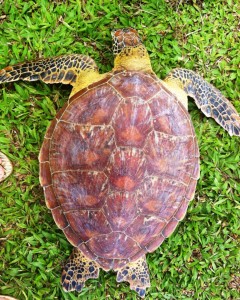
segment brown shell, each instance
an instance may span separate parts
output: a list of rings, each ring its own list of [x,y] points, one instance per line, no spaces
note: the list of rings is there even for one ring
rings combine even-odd
[[[118,268],[130,261],[134,261],[146,253],[154,251],[174,230],[179,222],[185,215],[189,202],[193,198],[199,173],[199,152],[193,127],[188,113],[173,95],[166,89],[155,75],[139,72],[117,72],[75,94],[61,110],[51,124],[46,134],[40,155],[40,178],[44,191],[47,205],[51,210],[56,223],[63,231],[70,243],[81,250],[86,256],[96,261],[105,270]]]

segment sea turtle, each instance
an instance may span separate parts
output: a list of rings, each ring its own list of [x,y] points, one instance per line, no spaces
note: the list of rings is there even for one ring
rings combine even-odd
[[[117,282],[128,281],[131,289],[135,290],[141,298],[145,296],[146,288],[150,286],[149,274],[145,254],[155,250],[175,229],[179,221],[183,219],[190,201],[194,196],[197,181],[199,177],[199,152],[194,129],[187,110],[187,95],[193,96],[197,105],[207,117],[212,117],[231,135],[240,136],[240,117],[230,102],[215,88],[191,70],[175,69],[162,82],[153,72],[148,54],[135,28],[113,30],[113,50],[115,57],[113,70],[105,74],[100,74],[94,60],[85,55],[68,55],[10,66],[0,71],[0,82],[16,81],[20,79],[30,81],[41,80],[47,83],[58,83],[71,84],[73,88],[69,100],[58,113],[47,130],[39,156],[40,166],[40,181],[44,191],[47,206],[51,211],[57,225],[75,248],[63,271],[61,280],[64,291],[81,291],[87,278],[98,278],[100,269],[117,271]]]
[[[12,172],[12,165],[10,161],[6,155],[4,153],[0,152],[0,182],[1,182],[9,176]]]

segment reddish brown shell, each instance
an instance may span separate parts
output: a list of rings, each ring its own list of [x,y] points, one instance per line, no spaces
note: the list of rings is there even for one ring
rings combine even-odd
[[[91,85],[75,94],[61,110],[51,124],[46,134],[40,155],[40,178],[44,191],[47,205],[50,209],[58,227],[62,229],[68,240],[88,257],[98,262],[104,270],[119,268],[128,262],[136,260],[147,252],[152,252],[173,232],[178,223],[185,215],[189,202],[193,198],[199,173],[199,152],[193,127],[188,113],[175,97],[166,89],[155,75],[139,72],[119,72],[109,75],[106,79]]]

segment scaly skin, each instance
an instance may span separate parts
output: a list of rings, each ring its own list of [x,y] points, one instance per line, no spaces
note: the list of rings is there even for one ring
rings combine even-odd
[[[95,262],[83,255],[82,252],[75,248],[72,254],[67,262],[63,271],[61,279],[62,285],[64,290],[68,292],[75,290],[79,292],[83,289],[86,281],[91,278],[98,278],[99,274],[99,270],[100,266]],[[130,288],[138,293],[140,297],[144,297],[146,292],[146,288],[150,287],[150,283],[149,272],[145,256],[144,256],[135,261],[136,262],[131,262],[123,267],[123,268],[118,270],[117,275],[117,282],[121,282],[126,281],[130,283]]]
[[[35,61],[17,64],[16,65],[7,67],[0,71],[0,83],[16,81],[20,80],[33,81],[41,80],[47,83],[56,83],[71,84],[73,85],[76,81],[76,79],[82,71],[89,70],[97,71],[98,69],[94,61],[88,56],[82,55],[72,54],[74,55],[65,55],[57,57],[37,60]]]
[[[146,257],[142,255],[142,257],[137,260],[138,261],[131,262],[118,271],[117,276],[117,282],[119,282],[126,281],[130,283],[130,289],[134,290],[138,293],[140,297],[145,298],[146,288],[150,286],[150,282],[148,266],[146,261]]]
[[[61,281],[63,288],[66,292],[74,291],[75,290],[79,292],[81,291],[84,286],[86,280],[90,279],[91,278],[98,278],[99,274],[99,265],[95,262],[85,256],[76,248],[75,248],[66,265],[62,273]]]
[[[99,80],[99,75],[98,68],[94,60],[89,57],[85,55],[72,54],[70,55],[66,55],[50,58],[44,59],[40,59],[35,61],[17,64],[12,66],[8,66],[0,71],[0,83],[17,81],[20,80],[29,81],[33,81],[42,80],[43,82],[52,84],[54,83],[71,84],[73,87],[72,95],[86,86],[98,80]]]
[[[167,83],[171,91],[175,94],[174,87],[177,86],[183,90],[187,95],[192,97],[195,101],[197,105],[207,117],[211,117],[231,135],[240,136],[240,117],[238,113],[229,100],[225,98],[219,90],[212,85],[205,81],[201,76],[190,70],[184,69],[175,69],[170,72],[164,81]]]

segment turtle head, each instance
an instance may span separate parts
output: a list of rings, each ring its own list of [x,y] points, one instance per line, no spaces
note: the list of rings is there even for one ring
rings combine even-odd
[[[116,55],[120,53],[124,48],[129,47],[135,47],[141,45],[142,45],[142,43],[138,33],[135,29],[131,28],[123,28],[125,29],[121,29],[113,30],[111,34],[112,34],[113,42],[113,51],[114,55]]]
[[[152,70],[150,61],[149,56],[146,49],[141,40],[138,33],[136,29],[130,28],[126,28],[122,29],[112,30],[113,46],[113,52],[115,56],[114,67],[116,69],[123,68],[127,70]]]

